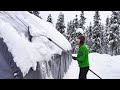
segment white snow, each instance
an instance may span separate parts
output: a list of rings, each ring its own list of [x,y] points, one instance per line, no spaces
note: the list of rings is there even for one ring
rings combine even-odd
[[[21,37],[16,31],[9,23],[5,23],[4,21],[0,19],[0,36],[5,40],[3,41],[7,44],[8,48],[8,49],[12,54],[14,58],[14,60],[16,63],[19,68],[20,66],[20,68],[23,73],[24,76],[28,71],[30,68],[31,67],[35,67],[33,68],[35,71],[36,67],[35,69],[36,65],[36,61],[42,60],[42,58],[38,52],[36,51],[34,47],[32,47],[31,43],[26,40],[23,38],[21,38]]]
[[[70,65],[68,70],[64,76],[63,80],[64,79],[78,79],[79,73],[79,69],[77,61],[73,60],[72,59],[71,65]]]
[[[84,33],[83,29],[79,28],[76,30],[76,33],[79,33],[84,34]]]
[[[120,79],[120,65],[119,67],[120,63],[120,55],[116,56],[111,56],[106,54],[90,53],[89,55],[90,69],[100,76],[102,79]],[[70,66],[68,71],[64,77],[64,79],[78,79],[79,71],[79,69],[77,61],[73,60],[71,64],[71,66]],[[89,71],[87,75],[87,78],[90,79],[99,79],[99,78]],[[75,54],[74,56],[76,56]]]
[[[48,46],[50,43],[50,48],[52,44],[53,48],[54,46],[54,50],[51,51],[54,51],[55,49],[56,52],[61,53],[62,50],[48,40],[44,39],[46,38],[40,35],[40,34],[44,35],[50,38],[51,39],[64,49],[66,50],[66,51],[71,49],[71,46],[68,40],[60,33],[55,29],[55,27],[48,22],[42,20],[34,15],[29,13],[30,12],[24,11],[1,11],[0,18],[7,22],[9,22],[20,34],[20,32],[24,32],[27,31],[27,27],[25,27],[28,26],[30,27],[30,31],[33,37],[38,39],[38,38],[40,39],[36,42],[38,43],[40,40],[44,42],[49,43]],[[26,26],[25,25],[21,22],[23,22],[27,25]],[[10,16],[12,17],[8,17],[8,15]]]
[[[70,44],[64,36],[60,33],[50,24],[31,14],[26,11],[0,11],[0,38],[1,36],[4,40],[4,41],[8,47],[9,50],[12,54],[17,65],[21,70],[24,76],[26,75],[31,67],[33,67],[34,71],[36,68],[36,64],[42,60],[50,60],[52,55],[55,54],[61,54],[62,50],[53,43],[49,41],[46,37],[40,36],[40,34],[47,36],[64,49],[66,50],[66,51],[71,49],[71,45]],[[32,43],[28,41],[27,36],[26,38],[27,28],[28,30],[27,26],[31,27],[30,28],[30,31],[33,37]]]

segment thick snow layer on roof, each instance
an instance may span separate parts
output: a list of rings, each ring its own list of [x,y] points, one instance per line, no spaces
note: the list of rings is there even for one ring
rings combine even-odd
[[[71,49],[71,45],[70,44],[65,37],[61,34],[48,22],[46,22],[35,16],[25,11],[0,11],[0,38],[1,36],[4,40],[4,41],[8,47],[9,50],[12,54],[14,58],[14,60],[19,68],[20,68],[23,73],[23,75],[26,75],[31,67],[33,67],[34,71],[36,68],[36,62],[38,62],[42,60],[50,60],[51,56],[54,54],[61,54],[62,50],[53,43],[46,38],[47,37],[40,36],[41,34],[46,36],[50,38],[51,39],[65,50],[67,50],[66,51]],[[30,32],[32,35],[33,36],[32,43],[30,42],[25,38],[27,36],[25,36],[28,31],[28,25],[30,28]]]
[[[42,60],[42,58],[39,54],[32,46],[30,43],[31,42],[29,42],[23,38],[21,38],[21,37],[12,26],[8,23],[6,23],[2,20],[0,20],[0,36],[5,40],[3,41],[7,44],[8,48],[8,49],[12,54],[14,58],[14,60],[19,68],[20,68],[23,73],[24,74],[25,74],[29,71],[30,67],[34,67],[34,71],[36,66],[36,61]]]
[[[54,25],[52,25],[48,22],[42,20],[34,15],[29,13],[30,12],[24,11],[2,11],[0,15],[0,19],[1,18],[5,21],[10,23],[19,33],[24,32],[26,33],[27,31],[27,27],[25,26],[29,26],[30,27],[30,31],[33,37],[34,35],[36,39],[36,37],[39,38],[39,41],[43,41],[44,43],[44,40],[47,44],[47,42],[53,45],[54,48],[55,46],[55,50],[59,52],[60,53],[59,51],[61,51],[61,49],[55,45],[49,41],[45,39],[46,38],[40,35],[40,34],[44,35],[50,38],[51,39],[60,46],[64,49],[66,50],[66,51],[71,49],[71,46],[67,39],[52,26]]]

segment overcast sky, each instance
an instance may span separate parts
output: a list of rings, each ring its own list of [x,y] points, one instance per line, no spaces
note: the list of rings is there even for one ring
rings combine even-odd
[[[76,14],[77,16],[78,14],[78,18],[79,20],[81,11],[40,11],[40,15],[43,19],[44,20],[46,21],[49,14],[53,15],[52,16],[54,26],[55,25],[57,21],[59,13],[62,12],[64,14],[65,24],[66,26],[68,21],[69,23],[69,21],[74,19]],[[93,23],[93,17],[95,13],[94,11],[85,11],[84,14],[85,14],[86,22],[85,26],[88,26],[90,22]],[[110,18],[111,12],[112,11],[100,11],[100,15],[101,21],[104,25],[105,23],[105,21],[108,15]]]

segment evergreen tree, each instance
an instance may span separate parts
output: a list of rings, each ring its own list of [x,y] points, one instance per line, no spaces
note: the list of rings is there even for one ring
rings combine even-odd
[[[120,11],[118,11],[118,22],[119,26],[118,37],[119,37],[118,40],[118,49],[117,52],[118,50],[118,55],[120,55]]]
[[[76,35],[76,31],[79,27],[79,23],[78,16],[76,15],[74,20],[73,21],[73,26],[72,39],[73,40],[72,44],[71,44],[73,49],[73,53],[77,53],[78,46],[76,44],[75,39]]]
[[[101,22],[100,25],[100,51],[98,52],[103,54],[105,49],[104,48],[104,38],[105,30],[103,29],[105,29],[103,24]]]
[[[100,16],[99,11],[95,11],[94,20],[94,27],[97,26],[99,26],[100,22],[101,18],[100,20]]]
[[[99,11],[95,11],[94,20],[94,24],[92,33],[94,34],[92,34],[93,42],[94,42],[92,46],[92,52],[102,53],[101,50],[101,31],[100,18]]]
[[[92,48],[93,44],[92,31],[93,28],[90,21],[90,24],[87,28],[86,33],[87,37],[86,38],[86,44],[88,47],[89,52],[91,53],[92,51],[93,46]]]
[[[68,21],[67,28],[67,38],[70,43],[72,47],[72,53],[76,53],[76,48],[75,37],[76,33],[75,35],[76,31],[74,24],[74,21],[70,21],[69,23]]]
[[[81,29],[85,30],[85,26],[84,26],[86,18],[84,16],[84,11],[81,11],[81,13],[79,23],[79,28],[83,28]]]
[[[76,15],[74,20],[73,21],[75,29],[78,29],[79,28],[79,24],[77,15]]]
[[[63,15],[61,11],[58,17],[56,25],[56,29],[62,34],[66,33],[65,32],[65,27],[66,29],[64,22],[64,13]]]
[[[110,54],[108,47],[109,47],[108,44],[109,40],[108,39],[109,31],[110,19],[108,16],[106,19],[105,30],[103,36],[104,40],[103,38],[104,43],[103,47],[104,45],[104,50],[103,50],[105,54]]]
[[[118,47],[119,37],[119,32],[120,28],[119,30],[118,16],[118,12],[114,11],[112,11],[112,15],[110,21],[110,26],[109,31],[110,29],[109,36],[109,48],[111,52],[109,53],[112,55],[117,55],[118,51]]]
[[[33,11],[33,14],[39,17],[39,11]]]
[[[120,26],[120,11],[118,11],[118,23]]]
[[[50,13],[47,19],[48,22],[53,23],[52,21],[52,17]]]

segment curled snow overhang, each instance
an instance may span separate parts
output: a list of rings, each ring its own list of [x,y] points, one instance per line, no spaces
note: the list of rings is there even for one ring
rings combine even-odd
[[[67,39],[53,27],[50,23],[46,22],[35,16],[31,14],[26,11],[0,11],[0,38],[1,36],[4,40],[4,41],[8,47],[9,51],[11,52],[14,58],[13,58],[17,65],[21,70],[24,76],[26,75],[31,67],[33,67],[34,70],[36,70],[36,62],[38,62],[42,60],[50,60],[51,56],[55,54],[61,54],[62,51],[64,51],[50,41],[45,37],[44,37],[40,35],[44,35],[48,37],[54,41],[57,44],[65,50],[71,50],[71,46]],[[32,36],[33,36],[32,41],[32,43],[28,41],[25,37],[27,37],[28,27],[28,25]]]
[[[28,27],[29,25],[30,31],[33,37],[36,37],[40,39],[45,42],[43,38],[46,38],[40,35],[44,35],[48,37],[54,41],[54,42],[60,46],[65,50],[68,51],[66,50],[71,50],[71,46],[69,42],[62,34],[58,32],[59,31],[54,28],[56,27],[54,27],[48,22],[44,21],[41,19],[26,11],[1,11],[0,16],[0,18],[4,20],[4,21],[9,23],[13,26],[12,27],[16,29],[18,33],[23,33],[21,32],[27,33]]]

